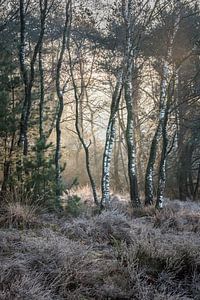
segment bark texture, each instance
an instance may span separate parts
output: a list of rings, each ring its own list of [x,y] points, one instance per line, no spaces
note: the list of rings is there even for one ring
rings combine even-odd
[[[136,156],[136,148],[134,135],[135,125],[135,117],[133,109],[134,94],[133,93],[133,79],[135,70],[136,50],[135,40],[134,33],[133,8],[133,2],[130,0],[126,2],[123,0],[123,14],[125,26],[126,34],[125,59],[125,68],[124,89],[124,94],[126,105],[127,114],[126,135],[126,140],[128,156],[128,172],[130,192],[130,197],[133,207],[139,207],[141,204],[139,196],[137,177]]]
[[[109,121],[107,126],[105,146],[103,156],[102,174],[101,185],[102,193],[101,206],[109,206],[110,198],[110,169],[111,161],[113,146],[115,138],[115,124],[121,96],[123,85],[123,74],[121,71],[118,77],[113,94],[111,105]]]

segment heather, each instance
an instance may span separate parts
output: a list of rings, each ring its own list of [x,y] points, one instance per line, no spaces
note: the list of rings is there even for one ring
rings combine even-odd
[[[100,213],[83,200],[76,216],[66,210],[61,213],[33,210],[31,206],[24,208],[22,203],[14,204],[12,209],[6,207],[1,215],[0,244],[0,260],[1,265],[0,274],[0,299],[146,299],[199,299],[200,287],[200,205],[197,203],[166,200],[166,206],[161,212],[151,208],[145,208],[139,212],[131,212],[128,202],[115,195],[113,199],[113,207]]]

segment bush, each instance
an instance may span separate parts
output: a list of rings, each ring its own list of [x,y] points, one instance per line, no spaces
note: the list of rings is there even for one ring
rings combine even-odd
[[[66,213],[74,217],[78,217],[84,209],[84,205],[81,201],[81,198],[80,197],[76,195],[72,195],[67,198],[67,202],[65,208]]]
[[[37,216],[38,210],[38,206],[35,205],[37,204],[32,204],[25,201],[26,202],[18,200],[16,202],[12,201],[7,202],[3,204],[2,205],[0,209],[0,226],[8,228],[12,227],[14,228],[23,229],[32,227],[37,225],[38,223]]]
[[[161,228],[163,232],[172,231],[187,231],[196,232],[196,233],[200,232],[200,213],[196,213],[188,211],[183,209],[179,211],[175,211],[171,208],[165,208],[161,211],[157,211],[154,217],[154,226],[157,228]]]
[[[130,243],[131,239],[130,234],[130,226],[123,214],[119,214],[114,211],[105,211],[101,214],[93,217],[89,219],[85,218],[79,218],[70,222],[66,222],[62,227],[62,231],[68,238],[76,240],[80,240],[88,242],[113,244],[117,241],[125,241]]]

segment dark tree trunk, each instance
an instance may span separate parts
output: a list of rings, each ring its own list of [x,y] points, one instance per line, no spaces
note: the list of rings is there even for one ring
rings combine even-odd
[[[5,158],[3,169],[3,180],[1,188],[0,197],[1,198],[7,190],[8,186],[8,183],[11,171],[12,161],[12,155],[14,150],[15,136],[15,132],[13,132],[11,139],[10,149],[9,150],[8,157]],[[7,145],[7,141],[6,139],[6,143]],[[7,151],[6,148],[5,151]]]
[[[78,89],[74,76],[72,61],[70,49],[68,49],[70,62],[70,70],[72,81],[74,93],[75,103],[75,125],[76,131],[78,135],[79,141],[83,148],[85,153],[86,167],[86,168],[93,194],[94,201],[97,206],[99,206],[98,196],[97,193],[96,184],[94,178],[92,174],[90,163],[90,153],[89,148],[91,144],[91,140],[87,145],[84,139],[83,132],[83,120],[81,115],[80,117],[80,111],[82,116],[82,108],[80,109],[80,105],[82,105],[83,95],[85,91],[85,87],[83,83],[83,81],[81,81],[81,91],[79,94]]]
[[[62,41],[61,50],[59,56],[57,65],[56,78],[56,89],[58,100],[59,100],[58,107],[56,122],[56,146],[55,155],[56,183],[56,202],[55,204],[58,209],[60,206],[60,198],[62,193],[61,174],[61,167],[60,163],[61,153],[61,127],[60,125],[64,106],[63,91],[61,91],[61,84],[60,80],[64,54],[67,46],[67,43],[69,43],[70,32],[71,20],[71,0],[68,0],[66,4],[65,17],[65,22],[63,30]]]
[[[44,117],[43,114],[44,116],[44,72],[43,68],[42,51],[42,46],[41,44],[41,48],[39,52],[39,64],[40,82],[40,95],[39,112],[39,133],[40,139],[41,141],[44,137],[43,121]]]
[[[24,0],[20,0],[20,48],[19,52],[20,68],[22,76],[24,87],[24,98],[22,108],[20,124],[20,132],[18,144],[24,146],[25,138],[25,126],[24,122],[27,108],[28,94],[28,86],[29,82],[28,78],[28,74],[25,61],[26,59],[25,53],[26,49],[25,34],[25,9]]]
[[[97,193],[96,186],[94,179],[92,175],[90,164],[90,155],[89,148],[91,144],[91,142],[87,145],[85,142],[81,132],[81,130],[79,127],[79,98],[77,88],[74,77],[72,68],[71,57],[70,59],[70,66],[73,84],[75,100],[75,125],[78,136],[81,143],[85,152],[86,166],[87,172],[92,190],[95,204],[98,206],[99,206],[98,197]]]
[[[18,144],[23,146],[23,155],[27,156],[28,152],[28,129],[32,103],[32,89],[34,84],[35,74],[35,65],[38,53],[40,51],[43,39],[45,28],[46,17],[48,5],[48,0],[44,0],[44,8],[41,0],[40,1],[41,24],[39,37],[34,49],[30,64],[30,73],[29,75],[26,67],[25,56],[25,29],[25,15],[24,0],[20,0],[20,51],[19,55],[20,61],[20,67],[22,75],[24,86],[24,98],[21,117],[20,126],[20,131]]]
[[[200,180],[200,165],[199,163],[198,170],[197,179],[194,191],[193,200],[196,200],[197,195],[198,197],[198,192]]]

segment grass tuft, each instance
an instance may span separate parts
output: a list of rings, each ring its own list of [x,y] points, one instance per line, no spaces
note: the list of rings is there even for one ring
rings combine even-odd
[[[26,203],[20,202],[16,201],[18,202],[10,202],[6,203],[1,207],[0,212],[0,226],[6,228],[13,228],[24,229],[32,227],[37,225],[38,223],[38,219],[37,215],[38,207],[33,204]]]

